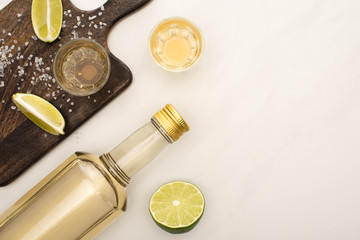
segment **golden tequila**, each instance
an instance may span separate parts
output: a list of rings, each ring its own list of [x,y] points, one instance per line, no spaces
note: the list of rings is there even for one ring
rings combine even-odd
[[[93,94],[102,88],[107,81],[110,73],[110,61],[105,49],[100,45],[92,40],[84,39],[77,39],[67,43],[60,49],[55,58],[54,65],[54,75],[60,86],[66,91],[74,95],[83,96]]]
[[[185,132],[189,130],[188,125],[171,105],[167,105],[164,109],[155,114],[151,121],[136,131],[111,151],[100,156],[79,152],[72,155],[0,216],[0,239],[13,240],[28,240],[32,239],[43,240],[60,240],[91,239],[126,211],[126,187],[132,177],[160,153],[166,146],[175,141]]]
[[[153,30],[150,36],[149,43],[150,52],[154,60],[162,67],[171,71],[182,71],[187,69],[194,65],[199,59],[203,50],[203,38],[199,29],[192,23],[186,19],[179,17],[174,17],[176,18],[167,19],[160,22]]]

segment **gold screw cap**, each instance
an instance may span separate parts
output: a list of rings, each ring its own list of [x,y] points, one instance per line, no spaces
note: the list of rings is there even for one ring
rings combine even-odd
[[[175,143],[183,134],[184,133],[190,130],[189,126],[181,116],[171,104],[167,104],[164,108],[155,114],[154,117],[157,121],[163,128]]]

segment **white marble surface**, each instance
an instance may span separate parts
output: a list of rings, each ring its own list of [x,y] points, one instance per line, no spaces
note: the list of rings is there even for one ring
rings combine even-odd
[[[137,175],[128,187],[128,212],[95,239],[101,240],[122,239],[189,239],[304,240],[360,240],[360,123],[360,13],[360,2],[356,0],[305,0],[301,1],[275,0],[210,1],[206,0],[154,0],[148,6],[118,23],[110,32],[109,43],[111,51],[131,68],[135,79],[129,88],[11,184],[0,189],[0,213],[7,208],[75,150],[90,151],[99,154],[108,151],[131,132],[147,122],[150,116],[167,103],[172,103],[182,114],[192,128],[179,142],[171,146]],[[153,63],[147,48],[148,33],[159,20],[174,15],[187,17],[200,26],[205,36],[206,48],[200,63],[188,72],[176,73],[167,72]],[[206,198],[206,208],[203,218],[194,230],[184,235],[170,235],[156,226],[148,213],[148,201],[153,191],[163,183],[178,179],[193,182],[201,188]],[[76,4],[84,8],[94,8],[102,3],[77,0]],[[8,1],[3,0],[0,4],[2,8]]]

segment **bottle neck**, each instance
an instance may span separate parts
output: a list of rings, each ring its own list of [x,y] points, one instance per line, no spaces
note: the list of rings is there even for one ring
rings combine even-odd
[[[136,131],[117,146],[109,153],[103,154],[100,158],[109,171],[116,180],[125,187],[129,183],[130,179],[152,160],[170,143],[172,143],[172,139],[154,118],[150,122]]]

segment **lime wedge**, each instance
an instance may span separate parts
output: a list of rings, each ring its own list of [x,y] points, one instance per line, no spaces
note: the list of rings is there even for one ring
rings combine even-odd
[[[53,42],[59,35],[61,30],[62,24],[63,15],[62,4],[61,0],[32,0],[32,8],[31,15],[33,28],[37,37],[41,40],[45,42]]]
[[[200,190],[194,185],[190,183],[181,181],[177,181],[165,184],[155,191],[151,198],[149,206],[149,210],[154,221],[164,230],[171,233],[182,233],[187,232],[194,228],[202,216],[204,211],[205,203],[204,197]]]
[[[51,134],[55,135],[64,134],[65,121],[63,117],[59,111],[50,103],[44,99],[38,96],[32,94],[22,93],[17,93],[12,96],[12,100],[21,111],[33,122],[41,128]]]

